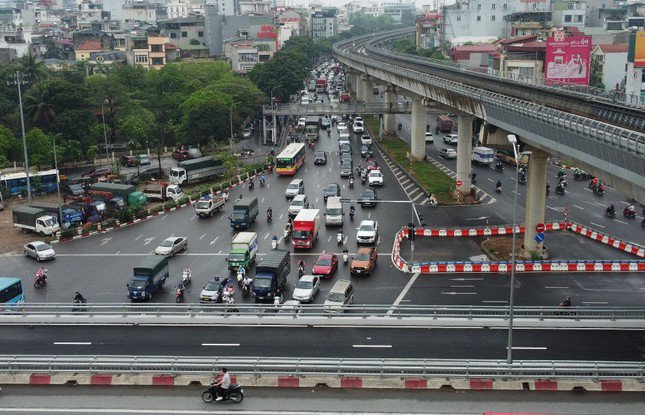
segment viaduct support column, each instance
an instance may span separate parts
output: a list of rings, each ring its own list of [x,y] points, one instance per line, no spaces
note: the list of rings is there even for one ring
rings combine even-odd
[[[366,75],[362,77],[363,84],[362,82],[362,88],[363,96],[362,101],[367,104],[371,103],[372,95],[372,81],[369,76]]]
[[[526,258],[530,258],[532,252],[537,252],[540,248],[538,243],[534,239],[536,235],[536,225],[539,223],[544,223],[545,218],[546,200],[547,164],[548,154],[540,150],[532,149],[532,153],[529,160],[528,174],[526,188],[525,229],[524,240],[524,248],[522,253]]]
[[[360,74],[356,76],[356,90],[355,94],[357,103],[358,102],[363,102],[364,96],[363,90],[364,88],[363,76],[365,75],[360,75]]]
[[[394,135],[396,132],[396,115],[394,114],[388,113],[384,115],[384,135]],[[384,101],[390,108],[394,108],[397,105],[396,100],[396,90],[395,86],[391,84],[387,84],[384,94]]]
[[[412,101],[411,128],[411,151],[410,153],[415,160],[423,160],[426,154],[425,135],[426,118],[425,107],[424,108],[422,97],[413,94]]]
[[[460,114],[458,118],[458,132],[457,155],[457,170],[456,175],[457,181],[461,181],[462,185],[458,187],[458,191],[462,194],[466,194],[470,193],[471,187],[470,170],[471,172],[472,144],[472,134],[473,116],[464,114]]]

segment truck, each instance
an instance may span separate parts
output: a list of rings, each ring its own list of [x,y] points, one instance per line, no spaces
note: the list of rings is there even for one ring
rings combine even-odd
[[[13,210],[12,214],[14,227],[19,228],[24,232],[34,232],[43,235],[52,235],[60,230],[60,226],[56,217],[49,214],[43,209],[25,206],[20,206]]]
[[[127,285],[128,291],[128,298],[134,301],[137,300],[145,301],[151,299],[154,292],[162,288],[166,280],[169,276],[169,266],[168,258],[164,256],[152,255],[147,257],[141,262],[133,268],[133,277]]]
[[[210,217],[214,216],[215,212],[221,210],[224,205],[226,200],[225,196],[221,195],[206,195],[201,198],[198,201],[195,205],[195,213],[200,217]]]
[[[98,212],[104,217],[108,217],[108,208],[112,211],[119,211],[125,208],[125,202],[123,198],[119,196],[115,196],[110,192],[90,189],[87,193],[87,198],[81,201],[95,206]]]
[[[131,207],[144,206],[147,202],[147,197],[141,192],[136,190],[136,187],[132,185],[112,183],[104,183],[98,182],[91,185],[89,193],[93,190],[112,193],[112,198],[120,197],[124,203]]]
[[[45,210],[50,215],[56,217],[58,222],[64,229],[67,228],[77,226],[81,224],[83,220],[83,215],[81,211],[73,208],[68,205],[61,205],[60,207],[56,204],[39,202],[31,204],[31,207]]]
[[[257,233],[253,232],[240,232],[232,239],[230,252],[227,257],[228,267],[229,270],[236,272],[240,266],[246,270],[250,269],[251,264],[255,260],[258,249],[258,240]]]
[[[256,265],[256,274],[253,279],[252,288],[253,295],[256,301],[267,300],[272,300],[283,290],[286,284],[287,278],[290,272],[290,251],[281,249],[270,251],[261,262]]]
[[[327,84],[327,80],[325,77],[321,77],[316,80],[316,92],[319,93],[324,93],[326,90]]]
[[[320,122],[318,116],[308,116],[305,121],[305,134],[308,140],[318,140],[318,135]]]
[[[237,199],[234,204],[231,216],[229,217],[230,225],[233,229],[246,229],[255,221],[259,213],[258,202],[257,197],[242,197],[241,199]]]
[[[451,118],[447,115],[439,115],[437,119],[437,126],[441,132],[451,132],[453,128],[453,122]]]
[[[495,153],[493,149],[486,147],[479,146],[481,147],[474,147],[472,155],[472,161],[477,162],[476,163],[485,165],[489,165],[493,163],[495,158]]]
[[[144,189],[143,194],[150,200],[171,201],[177,202],[181,198],[185,196],[182,190],[179,186],[175,184],[171,184],[167,182],[147,181]]]
[[[208,156],[182,161],[178,163],[178,167],[174,167],[170,169],[169,177],[172,184],[181,185],[207,180],[226,172],[226,168],[223,164],[221,160]]]
[[[293,224],[292,236],[294,249],[299,248],[307,249],[312,248],[318,237],[321,220],[320,209],[302,209],[294,219]]]
[[[343,103],[349,103],[351,98],[350,97],[350,93],[345,91],[343,92],[341,92],[339,97],[339,101]]]

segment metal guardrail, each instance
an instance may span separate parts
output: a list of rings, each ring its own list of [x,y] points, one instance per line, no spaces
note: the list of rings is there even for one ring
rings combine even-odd
[[[190,374],[209,375],[218,371],[220,367],[229,367],[238,375],[266,376],[270,375],[321,376],[353,376],[391,378],[400,378],[405,376],[453,378],[583,379],[630,379],[643,381],[645,373],[645,362],[535,361],[518,360],[509,365],[505,360],[399,359],[359,359],[264,357],[191,357],[167,356],[92,356],[0,355],[0,373],[62,373],[89,374],[100,373],[127,374],[162,373],[175,375]]]
[[[465,96],[477,101],[485,102],[496,107],[504,108],[534,119],[549,122],[570,131],[574,131],[587,137],[606,143],[642,156],[645,155],[645,134],[638,133],[627,129],[565,112],[515,98],[469,86],[446,79],[362,56],[358,59],[352,54],[338,48],[336,43],[333,50],[358,67],[370,67],[380,71],[385,70],[402,77],[414,80],[420,83],[427,84]]]
[[[490,306],[422,306],[406,305],[402,306],[380,305],[348,305],[334,310],[331,314],[328,308],[320,304],[302,304],[293,309],[271,304],[236,304],[232,307],[219,304],[115,304],[89,303],[82,306],[62,303],[26,303],[12,308],[5,307],[5,314],[0,314],[0,323],[22,317],[37,316],[99,316],[194,317],[217,314],[238,315],[265,317],[278,314],[298,319],[306,319],[310,317],[323,317],[340,320],[352,318],[372,318],[377,317],[399,319],[407,317],[435,319],[447,318],[478,319],[507,319],[509,311],[508,307]],[[559,307],[516,307],[514,309],[514,318],[553,319],[604,320],[612,321],[645,319],[645,307],[573,307],[564,309]]]
[[[352,114],[379,114],[386,113],[407,114],[411,113],[411,103],[400,103],[391,107],[386,103],[364,103],[366,104],[351,102],[353,103],[341,103],[335,106],[311,103],[307,105],[302,105],[297,103],[273,105],[273,109],[270,105],[263,105],[263,113],[266,115],[312,115],[335,114],[339,115]]]

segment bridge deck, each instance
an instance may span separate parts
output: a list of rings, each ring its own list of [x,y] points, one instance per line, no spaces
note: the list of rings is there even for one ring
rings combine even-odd
[[[289,104],[284,104],[274,105],[272,109],[270,105],[263,106],[263,112],[265,116],[274,115],[334,115],[357,114],[363,115],[388,114],[411,114],[411,103],[399,103],[391,106],[386,103],[342,103],[337,106],[331,107],[330,105],[314,104],[303,105],[296,103]]]

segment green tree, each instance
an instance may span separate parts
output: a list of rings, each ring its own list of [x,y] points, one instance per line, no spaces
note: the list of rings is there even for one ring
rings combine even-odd
[[[93,162],[97,157],[99,153],[99,149],[97,145],[90,145],[86,153],[86,155],[87,159]]]
[[[191,45],[201,45],[201,42],[197,39],[191,39],[189,43]]]
[[[102,137],[102,126],[98,124],[96,118],[88,108],[82,109],[72,109],[64,111],[57,115],[50,127],[51,133],[61,133],[65,140],[77,142],[80,147],[80,151],[84,154],[87,150],[89,145],[97,143],[98,139]]]
[[[149,146],[149,140],[156,124],[154,115],[151,112],[144,108],[140,108],[137,112],[124,116],[119,122],[119,128],[123,135],[129,138],[137,149],[142,149]]]
[[[43,44],[46,50],[43,56],[45,58],[55,58],[62,59],[62,49],[57,45],[55,40],[50,36],[45,36],[43,40]]]
[[[34,128],[26,134],[27,149],[30,165],[39,167],[46,165],[53,165],[53,140],[48,136],[39,128]]]
[[[37,60],[36,55],[30,52],[20,57],[19,63],[20,71],[26,75],[29,81],[29,85],[33,85],[41,81],[46,79],[48,76],[48,70],[44,62]]]
[[[186,100],[182,106],[184,114],[181,127],[183,134],[183,142],[196,144],[201,147],[206,145],[212,140],[218,142],[225,142],[230,136],[229,118],[230,108],[233,102],[232,98],[223,94],[217,93],[211,90],[203,90],[194,93]]]
[[[602,89],[606,88],[602,80],[603,76],[603,68],[600,61],[597,59],[592,59],[590,65],[590,73],[589,86],[590,86]]]
[[[34,85],[24,96],[24,108],[25,116],[30,125],[47,130],[53,121],[59,108],[52,102],[54,98],[54,94],[50,93],[48,83],[44,82],[41,82]]]
[[[85,86],[87,87],[89,99],[96,113],[100,114],[101,118],[105,118],[105,122],[109,127],[110,143],[118,143],[118,132],[117,127],[119,118],[130,112],[137,102],[132,98],[139,90],[129,90],[124,83],[120,81],[115,72],[111,72],[108,76],[94,75],[85,78]],[[141,76],[146,76],[144,71]]]
[[[19,144],[12,132],[7,128],[1,125],[0,126],[0,168],[4,168],[10,166],[10,161],[14,160],[14,156],[17,151]]]

